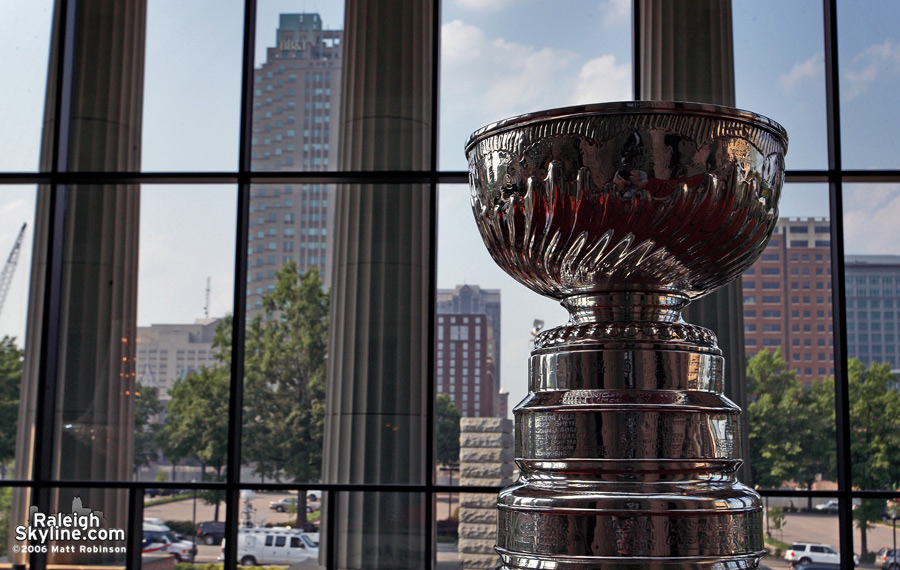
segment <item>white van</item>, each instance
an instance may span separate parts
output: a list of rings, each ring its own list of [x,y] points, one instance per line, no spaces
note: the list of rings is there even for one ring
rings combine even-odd
[[[297,529],[291,529],[284,527],[274,527],[270,528],[261,528],[239,529],[237,557],[241,565],[247,566],[273,564],[288,565],[304,561],[311,558],[317,559],[319,554],[318,541],[318,533],[307,533]],[[225,541],[223,540],[223,553],[225,546]]]
[[[174,532],[166,525],[162,524],[154,524],[150,522],[144,521],[142,532],[142,552],[147,553],[155,552],[158,553],[173,554],[177,562],[192,562],[196,553],[196,547],[192,542],[183,540],[176,536]]]

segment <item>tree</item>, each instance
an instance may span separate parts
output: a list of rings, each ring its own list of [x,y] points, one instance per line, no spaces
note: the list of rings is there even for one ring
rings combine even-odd
[[[289,262],[278,271],[276,288],[263,297],[263,313],[258,315],[247,325],[245,346],[242,463],[253,464],[256,472],[266,477],[311,483],[321,477],[329,301],[317,269],[312,269],[301,275],[295,262]],[[191,374],[173,385],[166,424],[161,433],[164,451],[171,459],[194,458],[216,470],[215,480],[221,480],[221,469],[224,465],[227,434],[229,384],[233,318],[229,315],[218,325],[213,344],[220,366]],[[298,524],[306,523],[306,493],[299,493],[297,510]],[[203,495],[213,500],[219,495],[211,491]]]
[[[780,531],[780,538],[783,538],[783,529],[786,524],[786,519],[783,506],[776,506],[768,509],[767,508],[766,515],[768,521],[767,528],[767,533],[770,538],[771,536],[771,530],[775,530]]]
[[[317,481],[321,475],[324,428],[329,299],[317,269],[313,268],[301,275],[295,263],[289,262],[278,271],[275,289],[263,297],[263,314],[259,314],[248,324],[246,336],[243,463],[254,463],[256,472],[266,477],[302,482]],[[306,493],[299,493],[297,509],[298,526],[306,523]],[[226,346],[230,346],[229,328],[217,339],[223,359],[229,357]]]
[[[135,429],[134,450],[135,472],[142,466],[148,466],[157,459],[159,451],[158,433],[161,426],[157,423],[150,420],[162,411],[162,405],[158,398],[158,388],[144,385],[139,382],[135,382],[135,404],[134,409]]]
[[[435,429],[436,445],[435,456],[438,464],[449,465],[458,463],[460,455],[460,416],[448,394],[438,394],[435,403],[436,424]]]
[[[894,482],[900,481],[900,432],[897,428],[900,423],[900,393],[895,389],[896,379],[888,364],[873,363],[867,370],[858,359],[851,359],[848,364],[848,376],[851,450],[850,455],[852,480],[854,487],[870,490],[889,490]],[[861,532],[861,553],[864,557],[867,552],[867,530],[871,527],[870,523],[880,518],[883,501],[862,501],[861,506],[853,511],[853,516]]]
[[[779,347],[773,353],[765,349],[748,360],[747,367],[748,393],[751,399],[767,393],[772,396],[774,400],[780,400],[786,390],[792,389],[797,386],[796,371],[789,368]]]
[[[4,336],[0,343],[0,479],[4,478],[8,463],[15,458],[16,431],[19,403],[19,399],[23,362],[23,351],[16,346],[14,337]]]
[[[790,368],[779,350],[773,353],[763,350],[748,361],[747,372],[752,400],[748,407],[750,442],[750,459],[756,484],[765,487],[778,488],[787,480],[802,481],[809,490],[819,476],[833,473],[835,460],[834,436],[833,384],[804,387]],[[808,508],[812,508],[810,497]]]
[[[178,459],[193,458],[199,461],[204,469],[209,466],[215,470],[216,480],[220,480],[227,458],[227,444],[229,385],[229,371],[226,367],[204,368],[197,372],[192,372],[176,382],[170,390],[171,399],[168,404],[166,423],[160,431],[160,440],[173,463]],[[215,502],[215,520],[219,519],[219,503]]]

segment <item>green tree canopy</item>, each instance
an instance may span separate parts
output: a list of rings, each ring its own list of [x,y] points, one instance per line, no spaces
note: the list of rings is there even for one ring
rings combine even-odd
[[[15,455],[16,437],[16,431],[23,363],[23,351],[16,346],[14,337],[4,336],[0,342],[0,476],[5,472],[7,463],[13,460]]]
[[[870,490],[887,490],[900,481],[900,401],[900,393],[897,389],[897,377],[891,372],[888,364],[873,363],[868,369],[857,359],[851,359],[848,364],[848,377],[851,450],[850,454],[852,482],[855,488]],[[861,533],[860,547],[864,556],[868,550],[867,533],[870,523],[878,519],[884,506],[884,501],[864,500],[860,506],[852,512]]]
[[[196,459],[205,467],[212,467],[215,471],[217,480],[221,479],[222,472],[227,460],[227,443],[229,388],[229,370],[224,367],[205,368],[187,375],[175,383],[169,392],[171,398],[168,404],[166,422],[160,431],[160,443],[172,461],[189,458]],[[215,520],[219,519],[219,504],[215,503]]]
[[[263,313],[256,316],[246,325],[242,462],[253,465],[257,473],[280,481],[315,482],[321,477],[325,408],[325,385],[327,354],[329,297],[317,269],[313,268],[300,275],[296,262],[289,262],[278,271],[275,289],[263,297]],[[230,361],[231,321],[228,317],[219,328],[214,345],[224,365]],[[299,493],[297,512],[299,524],[306,521],[306,493]]]
[[[248,324],[245,369],[244,461],[255,463],[257,472],[268,477],[304,482],[316,481],[321,476],[329,302],[317,269],[311,269],[301,276],[295,263],[289,262],[278,273],[275,289],[263,298],[264,313],[257,316]]]
[[[136,470],[143,466],[148,466],[157,459],[159,451],[158,434],[161,425],[151,420],[162,411],[162,405],[158,397],[158,388],[144,385],[139,382],[135,382],[135,408],[134,416],[135,424],[134,457]]]
[[[755,483],[763,487],[777,488],[789,480],[803,482],[809,490],[819,475],[828,476],[833,472],[835,452],[833,397],[833,384],[806,388],[796,377],[796,372],[790,369],[779,350],[773,353],[763,350],[748,361],[747,374],[753,397],[748,407],[750,442],[750,457]]]
[[[460,416],[448,394],[438,394],[435,403],[436,429],[435,427],[436,446],[435,457],[438,464],[449,465],[458,463],[460,455]]]

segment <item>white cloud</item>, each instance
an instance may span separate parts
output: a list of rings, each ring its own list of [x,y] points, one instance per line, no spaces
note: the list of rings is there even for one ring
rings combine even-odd
[[[895,255],[899,253],[897,244],[900,243],[900,224],[896,224],[900,216],[900,184],[866,185],[845,185],[845,210],[843,218],[844,228],[845,250],[847,254],[891,254]]]
[[[631,99],[631,66],[618,63],[613,55],[605,55],[586,61],[573,51],[524,44],[502,38],[489,38],[481,28],[456,20],[443,25],[442,34],[442,80],[444,115],[465,117],[473,120],[473,129],[495,120],[518,114],[556,107],[602,101]]]
[[[445,66],[477,59],[481,56],[480,48],[486,44],[486,40],[483,30],[475,26],[468,25],[458,19],[443,25],[441,33],[441,50],[442,62]]]
[[[844,70],[844,86],[843,95],[847,100],[851,100],[864,93],[870,84],[878,78],[879,71],[876,65],[872,64],[858,70],[848,69]]]
[[[614,55],[605,55],[589,61],[583,65],[578,76],[576,91],[573,103],[578,104],[627,100],[631,98],[632,90],[631,80],[632,78],[630,65],[618,64]]]
[[[444,25],[442,31],[442,79],[445,115],[472,118],[479,127],[488,122],[511,115],[570,104],[577,74],[573,71],[579,57],[573,52],[549,47],[540,48],[498,38],[488,38],[481,28],[456,20]]]
[[[846,100],[851,100],[865,93],[870,85],[874,82],[886,71],[900,69],[900,45],[895,44],[890,40],[885,40],[884,42],[870,46],[855,57],[843,72],[842,95]]]
[[[603,0],[601,3],[601,11],[603,14],[603,23],[606,28],[611,28],[630,24],[631,18],[631,12],[632,0]]]
[[[869,47],[859,56],[857,56],[856,61],[868,57],[873,57],[876,59],[883,61],[888,61],[893,60],[900,63],[900,45],[895,45],[888,39],[880,44],[876,44]]]
[[[797,62],[789,72],[779,77],[779,83],[784,90],[791,91],[813,80],[818,80],[824,76],[824,54],[820,52],[801,62]]]

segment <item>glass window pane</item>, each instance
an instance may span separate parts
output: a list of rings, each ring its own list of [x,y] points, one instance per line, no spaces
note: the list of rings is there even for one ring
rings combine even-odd
[[[330,273],[332,226],[331,212],[334,206],[334,188],[328,184],[283,184],[252,185],[248,240],[246,357],[244,375],[243,481],[272,480],[306,482],[321,480],[328,332],[329,292],[326,280]]]
[[[337,514],[336,563],[322,558],[322,565],[343,568],[372,568],[381,566],[407,568],[428,568],[431,562],[425,559],[426,540],[433,539],[424,535],[425,505],[426,495],[421,493],[383,492],[370,491],[333,493],[327,499],[325,509],[331,508],[327,501],[336,500],[335,510]],[[329,537],[324,530],[320,536],[320,544],[324,549]],[[327,529],[327,514],[322,521],[322,529]],[[364,546],[375,544],[379,546],[368,548]]]
[[[341,93],[344,40],[342,3],[333,1],[324,3],[321,11],[302,12],[288,2],[259,2],[257,18],[257,36],[253,90],[252,147],[252,169],[256,171],[315,171],[336,170],[339,144]]]
[[[871,521],[865,533],[854,523],[854,552],[858,554],[865,552],[862,562],[872,562],[876,568],[890,568],[900,560],[900,551],[895,549],[897,544],[896,525],[898,521],[891,518],[900,516],[897,510],[898,504],[896,498],[892,501],[886,501],[882,499],[864,499],[854,500],[853,509],[854,519],[858,521],[864,519]],[[895,552],[892,557],[891,550]]]
[[[5,297],[0,302],[0,338],[7,336],[14,337],[19,348],[23,348],[25,337],[34,232],[34,220],[36,191],[34,186],[3,186],[0,190],[0,210],[6,222],[0,230],[0,259],[3,263],[4,277],[10,281],[1,285],[6,289]],[[20,232],[22,237],[19,243]],[[11,261],[14,254],[15,260]]]
[[[849,169],[897,169],[896,149],[900,144],[900,119],[896,112],[896,93],[900,87],[900,35],[895,24],[900,16],[900,5],[889,0],[868,1],[852,0],[839,0],[838,13],[842,153],[843,167]]]
[[[172,483],[196,481],[223,481],[225,472],[230,373],[229,362],[233,289],[236,189],[232,186],[145,185],[142,189],[139,290],[137,311],[136,386],[149,409],[138,407],[140,424],[135,446],[135,462],[141,480],[160,480]]]
[[[732,3],[733,15],[736,106],[762,114],[782,124],[788,132],[790,143],[785,159],[788,170],[807,169],[823,169],[827,167],[823,25],[822,3],[814,0],[787,3],[776,0],[769,0],[762,2],[736,2]]]
[[[435,525],[436,535],[437,568],[487,568],[499,567],[501,561],[494,548],[496,544],[496,533],[497,517],[496,513],[497,495],[493,493],[450,493],[439,493],[436,497]],[[453,512],[449,517],[446,510],[448,504],[452,505]]]
[[[184,3],[172,0],[148,2],[142,133],[142,168],[146,171],[229,171],[237,168],[240,113],[241,72],[243,27],[243,8],[240,2],[221,2],[211,1]]]
[[[42,492],[48,494],[49,508],[39,508],[32,514],[28,511],[35,496],[30,488],[0,488],[0,494],[6,502],[0,502],[0,517],[6,522],[15,521],[13,525],[5,524],[0,532],[7,541],[10,562],[15,567],[29,564],[29,551],[46,552],[48,566],[83,566],[118,568],[124,567],[129,542],[126,535],[127,521],[128,491],[123,489],[85,488],[45,488]],[[32,527],[29,521],[37,519],[40,514],[46,522],[52,520],[60,522],[44,538],[32,533],[33,540],[27,533]],[[64,516],[78,515],[76,524],[66,523]]]
[[[900,343],[897,330],[900,325],[900,248],[896,239],[898,232],[893,214],[900,203],[900,189],[894,184],[848,184],[844,186],[845,278],[847,305],[847,329],[849,365],[851,462],[853,466],[853,486],[865,489],[889,489],[900,480],[900,433],[895,427],[900,424],[900,394],[897,390],[897,371],[900,367]],[[875,516],[868,509],[857,512],[859,516]]]
[[[782,552],[781,560],[775,560],[770,555],[763,563],[773,567],[788,563],[811,562],[821,562],[827,564],[836,564],[839,560],[838,518],[830,508],[837,504],[836,500],[826,498],[811,500],[794,497],[771,496],[762,498],[765,510],[764,527],[767,545]],[[817,507],[827,507],[824,511]]]
[[[632,99],[631,40],[631,3],[622,1],[595,3],[588,7],[577,1],[556,2],[550,11],[545,3],[529,1],[511,10],[506,2],[461,2],[443,2],[441,18],[441,70],[440,169],[445,170],[465,170],[464,144],[472,132],[492,122],[519,114],[571,105]]]
[[[0,137],[0,171],[38,171],[48,67],[48,55],[54,2],[47,0],[26,3],[8,2],[0,3],[0,52],[6,55],[0,59],[0,83],[4,86],[0,93],[0,123],[3,127]]]
[[[822,481],[835,481],[834,356],[832,293],[832,273],[827,186],[819,184],[790,184],[785,186],[775,232],[759,260],[742,276],[745,351],[748,358],[748,399],[747,409],[750,437],[750,467],[754,483],[764,488],[781,488],[791,482],[806,490]]]
[[[464,185],[442,185],[439,192],[438,259],[435,374],[438,417],[436,428],[439,450],[451,429],[446,421],[457,413],[461,418],[460,450],[446,460],[437,454],[438,478],[450,476],[447,468],[457,467],[462,471],[453,473],[463,485],[502,485],[513,477],[511,408],[526,397],[531,340],[537,328],[559,326],[567,322],[568,315],[556,301],[538,295],[506,274],[491,258],[480,236],[472,214],[468,187]],[[471,437],[489,437],[493,438],[490,468],[474,464],[488,459],[466,447],[487,445],[483,442],[466,444]]]
[[[222,554],[222,541],[225,536],[225,494],[224,490],[208,488],[204,489],[151,488],[146,491],[143,512],[144,553],[142,557],[143,563],[148,565],[154,554],[173,555],[177,560],[190,561],[192,550],[197,549],[193,561],[200,564],[215,563]],[[193,477],[188,482],[200,482],[199,468],[192,473],[184,472],[180,475]],[[170,542],[146,543],[160,535],[166,536]]]

